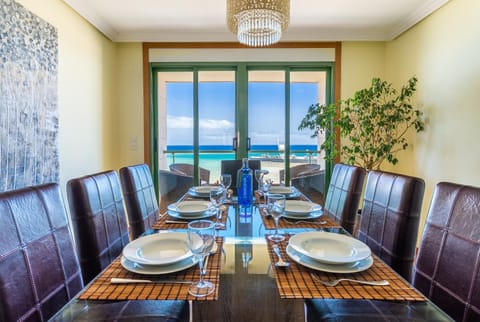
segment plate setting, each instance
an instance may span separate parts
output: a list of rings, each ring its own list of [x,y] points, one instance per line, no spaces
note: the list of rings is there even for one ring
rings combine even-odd
[[[303,220],[301,221],[308,220],[312,220],[320,217],[324,214],[323,213],[322,211],[315,211],[317,212],[305,213],[306,214],[288,213],[286,212],[282,217],[284,218],[296,220]]]
[[[322,211],[322,207],[318,204],[302,200],[287,200],[286,203],[285,208],[285,212],[292,216],[298,215],[299,216],[303,216],[308,215],[313,212],[320,212]]]
[[[334,265],[323,263],[315,260],[303,254],[298,252],[289,244],[286,249],[286,253],[291,259],[299,264],[315,270],[333,273],[355,273],[363,271],[371,267],[373,263],[373,258],[370,256],[362,260],[348,263],[344,264]]]
[[[269,190],[269,193],[274,194],[283,194],[288,198],[295,198],[299,196],[300,196],[300,192],[294,187],[280,186],[271,186]]]
[[[188,247],[187,238],[187,234],[178,232],[169,232],[167,233],[162,233],[149,235],[137,238],[125,246],[122,252],[123,257],[132,262],[143,265],[153,265],[157,266],[168,265],[181,261],[192,256],[192,254]]]
[[[194,256],[191,256],[178,262],[172,264],[159,266],[157,265],[142,265],[135,262],[129,260],[123,256],[121,258],[121,265],[127,270],[135,273],[148,275],[167,274],[180,271],[192,267],[198,263]]]
[[[210,191],[213,189],[218,189],[219,187],[220,186],[208,185],[202,185],[204,186],[199,186],[191,187],[188,192],[191,196],[205,198],[209,198],[210,194]]]
[[[314,231],[316,232],[306,232],[297,234],[291,237],[289,241],[289,245],[293,250],[314,260],[326,264],[333,265],[346,264],[363,260],[367,258],[371,255],[371,251],[369,247],[361,241],[349,236],[333,233]]]
[[[195,219],[208,217],[213,215],[209,213],[211,213],[213,209],[212,204],[208,201],[195,200],[191,201],[184,201],[177,203],[170,204],[167,208],[169,213],[169,215],[173,215],[174,217]]]

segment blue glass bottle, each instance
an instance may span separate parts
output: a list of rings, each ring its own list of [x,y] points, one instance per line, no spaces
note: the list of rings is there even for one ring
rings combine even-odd
[[[252,205],[253,191],[253,172],[248,166],[248,159],[243,157],[242,162],[242,168],[239,169],[237,173],[237,186],[238,204],[241,206],[248,206]]]

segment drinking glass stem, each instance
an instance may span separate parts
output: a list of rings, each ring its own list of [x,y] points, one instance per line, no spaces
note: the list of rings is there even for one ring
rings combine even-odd
[[[274,217],[275,229],[275,235],[278,235],[278,227],[279,219],[278,217]]]
[[[202,254],[200,258],[198,264],[199,262],[200,276],[200,280],[198,284],[202,285],[203,284],[204,276],[204,272],[203,265],[204,267],[204,262],[206,255],[204,255]]]

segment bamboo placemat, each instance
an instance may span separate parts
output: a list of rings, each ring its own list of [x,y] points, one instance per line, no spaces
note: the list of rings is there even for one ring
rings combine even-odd
[[[350,274],[342,274],[328,273],[314,270],[299,264],[290,259],[286,253],[285,249],[288,244],[288,234],[282,243],[277,243],[284,260],[290,261],[290,268],[278,268],[272,265],[275,273],[275,279],[281,298],[293,299],[310,299],[314,298],[331,299],[357,299],[386,300],[399,301],[403,300],[414,301],[426,301],[425,297],[400,277],[394,270],[384,263],[376,256],[372,254],[374,261],[372,267],[362,272]],[[316,273],[321,280],[329,280],[341,278],[350,278],[366,280],[385,280],[389,281],[390,285],[384,286],[372,286],[348,282],[342,282],[334,287],[327,287],[316,281],[311,277],[311,273]],[[273,243],[266,237],[270,259],[272,263],[278,259],[272,250]]]
[[[160,230],[177,229],[187,229],[189,220],[185,218],[177,218],[169,215],[166,213],[162,215],[152,227],[154,229]],[[228,215],[228,211],[229,205],[223,205],[220,209],[223,213],[219,222],[225,225],[221,228],[215,228],[218,229],[222,229],[222,230],[226,229],[226,223]],[[211,220],[215,222],[216,220],[214,216],[210,217],[204,218],[205,219]]]
[[[83,293],[78,298],[82,300],[217,300],[219,285],[221,265],[221,258],[223,241],[223,237],[217,237],[216,241],[218,245],[216,253],[211,255],[208,262],[205,279],[215,284],[215,291],[211,294],[205,297],[198,298],[193,296],[188,293],[189,284],[168,284],[164,283],[140,284],[111,284],[110,281],[112,277],[119,278],[148,279],[159,278],[171,280],[191,280],[196,282],[200,279],[198,264],[195,265],[185,270],[169,274],[157,275],[144,275],[131,272],[123,268],[120,262],[120,257],[113,262],[88,286],[83,291]]]

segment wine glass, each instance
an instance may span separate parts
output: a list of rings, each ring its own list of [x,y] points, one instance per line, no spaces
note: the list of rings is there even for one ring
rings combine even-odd
[[[218,220],[221,219],[221,213],[222,213],[219,207],[223,198],[225,189],[222,187],[217,187],[219,188],[214,188],[210,190],[210,200],[212,204],[215,208],[215,215],[216,219],[215,224],[215,228],[223,228],[226,226]]]
[[[257,168],[254,172],[255,178],[257,181],[260,186],[260,184],[263,178],[264,174],[264,170],[258,169]]]
[[[232,180],[232,178],[230,174],[222,174],[220,177],[220,183],[224,189],[225,190],[224,192],[225,200],[229,199],[228,195],[227,197],[229,187],[230,187]]]
[[[266,194],[267,194],[271,184],[271,179],[265,179],[265,174],[266,176],[269,172],[269,171],[265,169],[259,169],[255,170],[255,177],[258,183],[258,190],[261,191],[264,199],[264,203],[266,204]]]
[[[215,289],[215,285],[213,283],[204,280],[204,275],[205,273],[203,267],[205,258],[210,252],[215,242],[215,223],[208,220],[197,220],[189,222],[187,233],[188,245],[196,260],[198,261],[200,273],[200,281],[193,283],[189,286],[188,292],[195,297],[204,297],[212,293]]]
[[[285,208],[285,202],[286,198],[285,195],[277,194],[267,194],[267,209],[269,214],[274,218],[275,226],[275,234],[268,236],[269,240],[276,242],[282,242],[286,237],[278,233],[278,224],[280,217],[284,214]]]
[[[262,184],[264,180],[265,175],[269,174],[269,171],[265,169],[259,169],[255,170],[255,177],[258,183],[259,188]]]
[[[266,203],[266,196],[268,195],[270,188],[273,183],[273,180],[270,178],[265,178],[260,185],[260,188],[263,193],[264,199],[265,205]]]

